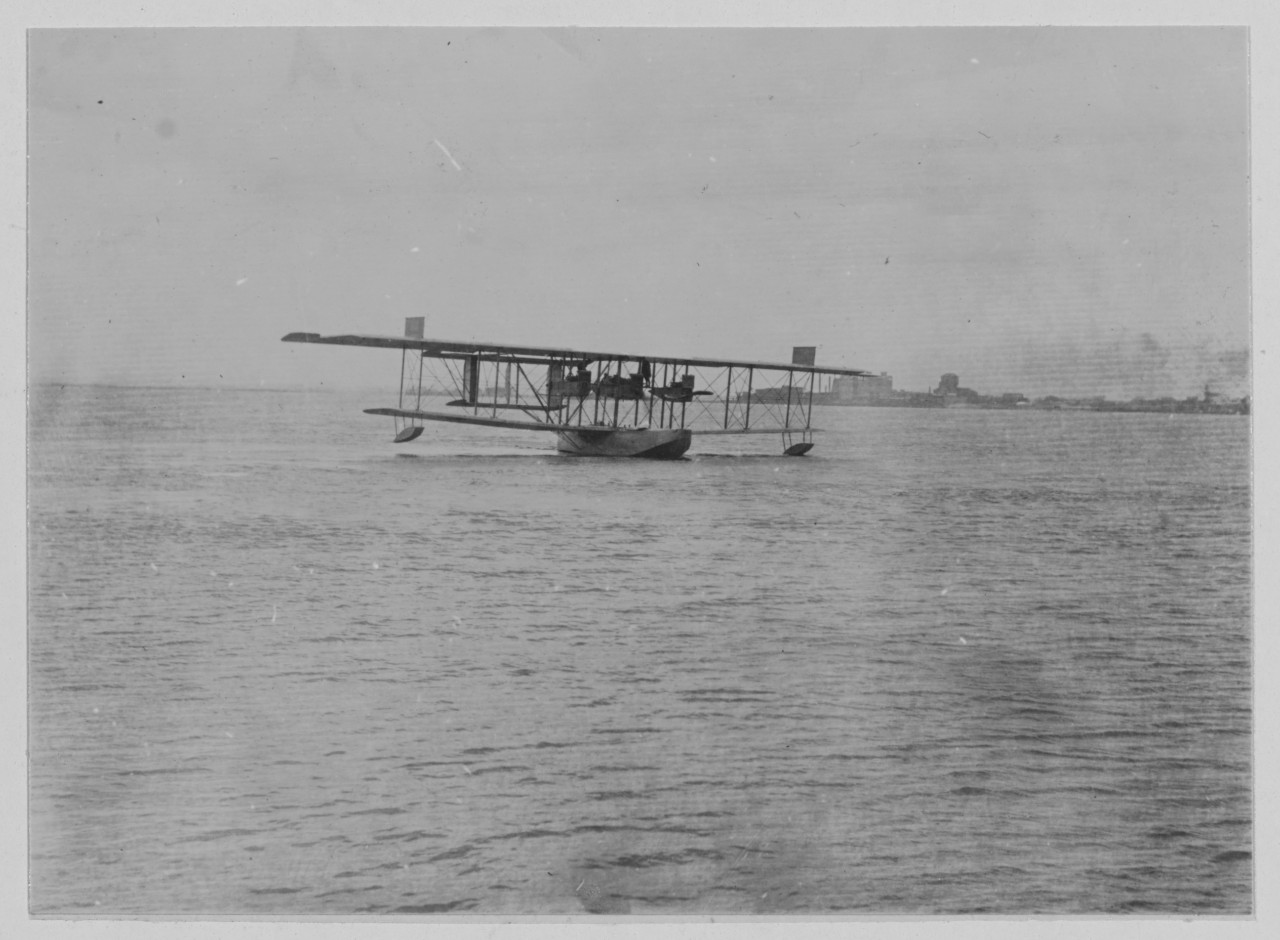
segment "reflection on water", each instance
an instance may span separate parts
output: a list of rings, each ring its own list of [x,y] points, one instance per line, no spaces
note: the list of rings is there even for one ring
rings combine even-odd
[[[1249,912],[1252,903],[1248,424],[1237,417],[828,409],[814,422],[831,430],[808,459],[782,459],[772,438],[696,440],[689,459],[665,464],[556,456],[543,436],[445,426],[396,451],[381,423],[359,412],[377,402],[340,394],[40,388],[33,393],[30,468],[31,906],[38,913],[911,913]]]

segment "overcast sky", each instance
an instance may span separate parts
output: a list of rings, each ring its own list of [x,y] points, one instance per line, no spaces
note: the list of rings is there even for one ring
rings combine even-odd
[[[287,331],[401,333],[404,316],[425,315],[429,337],[787,361],[792,345],[819,345],[819,363],[890,372],[898,388],[927,389],[946,371],[986,393],[1152,395],[1249,390],[1249,155],[1247,33],[1242,28],[1173,28],[693,30],[213,29],[37,30],[29,38],[29,368],[32,381],[244,386],[397,384],[399,357],[390,352],[281,345]]]

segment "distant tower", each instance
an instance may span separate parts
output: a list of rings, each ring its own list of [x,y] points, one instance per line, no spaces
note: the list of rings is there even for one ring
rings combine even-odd
[[[940,384],[937,390],[937,394],[945,395],[950,394],[957,394],[959,386],[959,378],[957,374],[951,373],[946,373],[941,376]]]

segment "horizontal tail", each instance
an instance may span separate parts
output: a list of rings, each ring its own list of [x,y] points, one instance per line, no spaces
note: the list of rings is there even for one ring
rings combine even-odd
[[[524,421],[459,414],[455,415],[395,408],[373,408],[363,410],[366,414],[404,418],[418,420],[424,420],[523,430],[548,431],[553,432],[577,428],[573,426],[542,423],[534,421]]]

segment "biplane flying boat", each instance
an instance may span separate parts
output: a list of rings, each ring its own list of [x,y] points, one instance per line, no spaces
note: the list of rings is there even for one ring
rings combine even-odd
[[[399,406],[366,409],[366,413],[393,417],[397,444],[412,441],[423,433],[425,420],[555,433],[559,452],[584,456],[679,458],[689,449],[694,435],[781,434],[784,455],[801,456],[813,448],[811,418],[815,385],[819,376],[867,376],[865,371],[814,366],[814,347],[796,347],[791,364],[654,356],[424,339],[422,317],[407,318],[404,337],[348,334],[326,336],[294,331],[282,341],[402,349]]]

